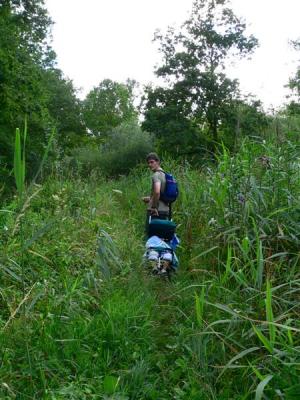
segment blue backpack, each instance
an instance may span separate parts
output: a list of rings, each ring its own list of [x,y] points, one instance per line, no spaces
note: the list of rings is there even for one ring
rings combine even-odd
[[[161,200],[166,203],[170,203],[174,202],[177,198],[179,194],[178,184],[175,179],[172,175],[163,171],[165,175],[166,181],[165,191],[160,193],[160,200]]]

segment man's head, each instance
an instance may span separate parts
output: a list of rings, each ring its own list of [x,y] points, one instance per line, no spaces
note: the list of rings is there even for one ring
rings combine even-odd
[[[155,171],[159,169],[160,167],[160,160],[157,154],[153,152],[147,155],[146,160],[149,167],[152,171]]]

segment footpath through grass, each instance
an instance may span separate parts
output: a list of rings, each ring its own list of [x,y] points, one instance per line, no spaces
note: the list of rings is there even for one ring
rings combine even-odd
[[[300,166],[297,143],[289,142],[284,144],[246,143],[237,156],[231,158],[225,150],[214,170],[197,171],[185,166],[168,165],[181,184],[181,195],[174,214],[182,244],[178,252],[181,264],[177,278],[169,283],[147,275],[142,266],[144,207],[139,198],[149,191],[149,174],[138,170],[130,176],[113,181],[50,178],[40,186],[32,187],[21,207],[16,200],[5,205],[0,212],[1,231],[0,278],[0,399],[196,399],[298,399],[300,395],[300,326],[299,322],[300,278],[299,268],[300,218]]]

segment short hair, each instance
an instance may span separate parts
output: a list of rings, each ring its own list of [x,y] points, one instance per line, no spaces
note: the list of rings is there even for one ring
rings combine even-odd
[[[160,162],[160,159],[158,155],[156,154],[158,153],[152,152],[148,154],[146,158],[147,163],[150,160],[154,160]]]

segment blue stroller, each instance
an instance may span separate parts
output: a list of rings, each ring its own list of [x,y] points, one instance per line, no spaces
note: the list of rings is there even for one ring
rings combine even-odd
[[[151,268],[153,274],[168,277],[170,277],[171,273],[176,271],[178,267],[178,259],[175,253],[175,249],[179,243],[179,239],[175,233],[176,229],[176,224],[170,220],[152,219],[150,216],[149,220],[148,235],[148,239],[146,243],[146,251],[144,255],[147,266]]]

